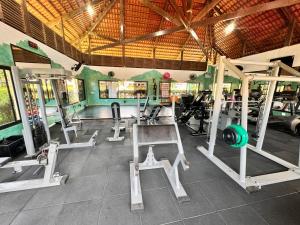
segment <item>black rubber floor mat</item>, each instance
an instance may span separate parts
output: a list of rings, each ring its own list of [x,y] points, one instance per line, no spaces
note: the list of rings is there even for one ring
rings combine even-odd
[[[96,131],[98,130],[98,133],[101,132],[101,129],[89,129],[85,131],[84,135],[93,135],[95,132]]]

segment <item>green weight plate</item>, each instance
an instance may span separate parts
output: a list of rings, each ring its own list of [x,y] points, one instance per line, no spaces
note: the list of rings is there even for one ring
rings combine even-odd
[[[231,146],[235,148],[240,148],[245,146],[248,142],[248,134],[246,130],[241,126],[236,124],[233,124],[228,127],[229,128],[234,129],[237,135],[237,140],[235,144],[229,146]]]

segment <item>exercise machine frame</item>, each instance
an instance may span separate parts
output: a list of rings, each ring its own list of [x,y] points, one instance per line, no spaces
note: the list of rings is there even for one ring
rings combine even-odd
[[[241,122],[241,126],[247,131],[248,113],[248,85],[250,81],[270,81],[269,90],[266,99],[262,121],[259,131],[258,138],[255,146],[250,144],[240,148],[240,166],[239,173],[236,172],[214,155],[214,149],[216,142],[218,121],[221,109],[222,95],[222,88],[217,88],[215,94],[215,99],[212,118],[212,122],[210,132],[209,148],[207,149],[202,146],[198,146],[197,149],[243,188],[249,192],[261,189],[262,186],[293,180],[300,179],[300,159],[298,165],[295,165],[280,158],[262,149],[264,139],[271,107],[277,81],[285,81],[300,82],[300,73],[292,68],[284,64],[280,61],[272,62],[257,62],[227,59],[226,57],[222,56],[218,66],[217,87],[223,87],[225,67],[230,70],[242,80],[242,99]],[[281,165],[289,169],[286,171],[255,176],[251,177],[246,175],[247,151],[248,149]],[[272,67],[272,75],[270,76],[263,74],[246,74],[239,70],[235,65],[255,65],[264,66],[267,68]],[[294,76],[278,76],[280,67]]]
[[[138,119],[138,123],[133,125],[133,161],[130,162],[130,172],[131,194],[131,211],[144,209],[139,171],[145,170],[163,168],[166,174],[176,197],[180,201],[188,201],[189,198],[179,179],[178,167],[180,162],[184,170],[189,169],[189,163],[186,159],[184,152],[178,127],[175,121],[175,97],[172,100],[172,121],[167,124],[150,124],[152,125],[147,124],[141,125],[139,119]],[[156,160],[153,151],[153,147],[156,145],[164,145],[167,144],[176,144],[178,152],[175,160],[172,166],[168,159]],[[144,162],[139,163],[139,148],[143,146],[148,146],[148,151],[147,156]],[[140,111],[139,96],[138,95],[137,114],[137,118],[141,117],[139,115]],[[155,138],[150,137],[157,134]],[[164,134],[162,135],[157,135],[158,134]]]
[[[51,140],[49,126],[47,121],[46,108],[44,98],[44,94],[41,83],[41,79],[46,79],[50,80],[55,99],[57,103],[57,107],[59,114],[65,139],[67,143],[65,144],[59,144],[58,149],[80,148],[91,147],[95,146],[95,137],[99,134],[96,130],[88,142],[76,143],[71,143],[68,132],[74,131],[77,137],[77,129],[75,125],[67,127],[67,126],[64,120],[64,115],[62,111],[62,105],[61,105],[56,86],[54,81],[61,79],[71,79],[73,74],[69,71],[62,69],[29,68],[21,69],[15,66],[12,66],[12,75],[15,87],[16,94],[23,126],[23,131],[24,141],[26,146],[27,156],[33,156],[37,153],[34,146],[30,123],[27,116],[26,110],[23,90],[22,85],[23,82],[27,82],[37,84],[38,95],[42,117],[42,121],[47,135],[48,143]]]
[[[39,188],[54,186],[60,185],[65,183],[68,177],[67,175],[61,176],[58,172],[54,172],[56,164],[58,151],[58,143],[50,143],[48,150],[47,157],[40,160],[39,159],[16,161],[10,162],[11,158],[9,157],[0,157],[0,169],[10,168],[14,168],[14,172],[22,172],[22,167],[33,166],[44,166],[45,168],[44,177],[39,179],[20,180],[0,183],[0,193],[10,192],[24,190]]]
[[[174,121],[174,123],[162,125],[143,125],[133,124],[133,160],[130,164],[130,172],[131,194],[131,210],[143,210],[144,208],[140,179],[140,171],[145,170],[163,168],[165,172],[173,190],[176,197],[179,201],[188,201],[189,198],[179,179],[178,168],[180,162],[184,170],[186,170],[189,168],[189,164],[185,157],[185,156],[180,136],[177,124]],[[177,144],[178,153],[174,162],[172,166],[168,159],[156,160],[153,151],[153,147],[157,145],[164,145],[167,144]],[[165,128],[168,132],[164,133],[170,133],[177,134],[170,138],[165,139],[161,136],[155,140],[151,140],[149,133],[161,132]],[[149,146],[147,156],[144,162],[139,163],[139,148],[143,146]]]

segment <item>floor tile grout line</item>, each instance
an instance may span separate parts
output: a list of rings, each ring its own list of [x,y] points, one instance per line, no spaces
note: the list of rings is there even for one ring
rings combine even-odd
[[[25,207],[29,202],[31,200],[32,200],[36,193],[37,195],[37,193],[36,191],[26,202],[23,206],[23,207],[20,208],[17,212],[17,213],[13,218],[9,224],[10,225],[11,225],[18,216],[20,213],[21,212],[22,212]]]
[[[218,212],[216,214],[218,215],[224,224],[224,225],[228,225],[228,224],[225,220],[223,216]]]
[[[170,222],[159,224],[160,225],[169,225],[173,223],[182,222],[184,221],[181,219],[179,220],[178,220]]]
[[[168,186],[167,185],[167,189],[170,195],[171,195],[171,199],[174,204],[179,215],[181,220],[183,221],[183,215],[182,215],[178,206],[176,200],[173,195],[173,194],[170,190]],[[169,182],[165,177],[163,173],[163,170],[159,171],[161,172],[161,175],[165,181],[165,182]],[[185,225],[184,221],[183,224]]]
[[[93,198],[91,199],[83,200],[70,202],[66,202],[54,204],[43,206],[31,208],[25,209],[21,211],[30,211],[40,209],[52,207],[59,206],[63,205],[61,206],[67,205],[81,203],[92,201],[99,200],[103,200],[103,198]]]
[[[108,188],[109,182],[110,177],[108,172],[108,168],[107,167],[106,174],[106,178],[107,180],[105,185],[103,189],[103,193],[102,198],[103,200],[99,210],[97,222],[97,225],[101,225],[99,223],[100,221],[102,210],[103,209],[105,200],[104,197],[107,186]]]
[[[183,220],[191,219],[213,214],[221,212],[224,212],[228,210],[235,209],[246,206],[251,206],[253,204],[259,203],[270,200],[275,199],[273,198],[268,198],[270,199],[266,199],[261,201],[252,202],[248,204],[242,204],[237,206],[229,207],[225,209],[220,209],[207,213],[206,213],[199,215],[188,217],[184,217]],[[299,190],[298,192],[296,192],[289,194],[284,195],[276,197],[274,198],[281,198],[292,195],[297,194],[299,194],[300,192]]]
[[[255,208],[254,209],[252,205],[249,205],[249,206],[256,215],[263,220],[266,224],[266,225],[270,225],[271,224],[267,222],[265,218],[256,211]]]

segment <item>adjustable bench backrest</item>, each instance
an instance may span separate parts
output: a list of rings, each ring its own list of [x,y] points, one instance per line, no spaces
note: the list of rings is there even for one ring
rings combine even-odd
[[[117,102],[113,102],[111,105],[112,114],[112,118],[115,120],[121,120],[120,108],[120,104]]]

